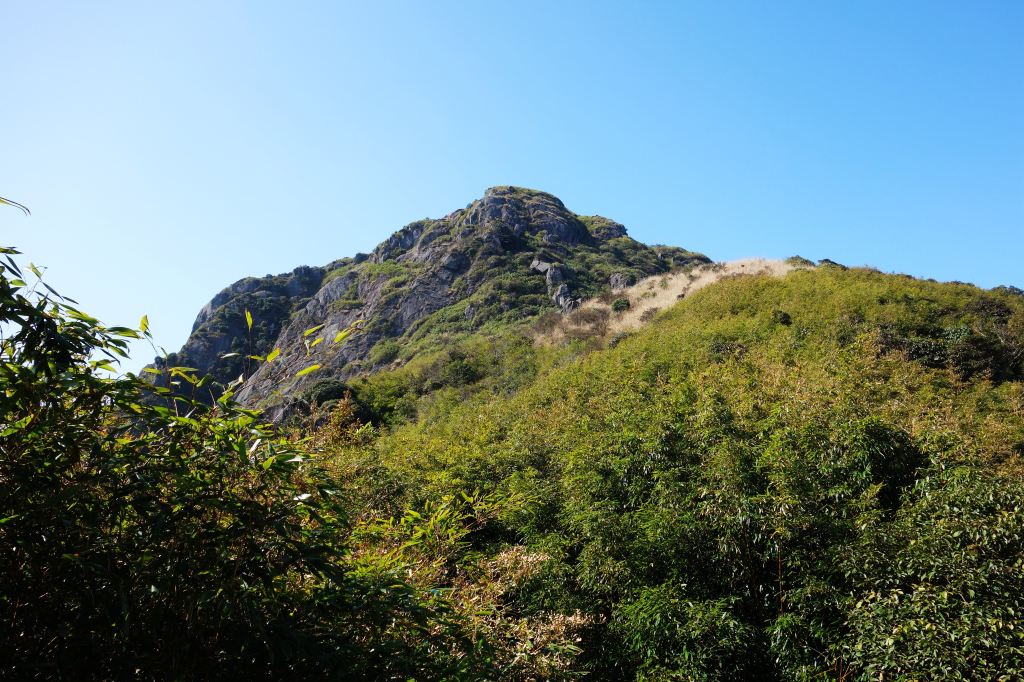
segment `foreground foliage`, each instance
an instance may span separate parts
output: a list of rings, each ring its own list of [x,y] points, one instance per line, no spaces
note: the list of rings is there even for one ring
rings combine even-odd
[[[0,283],[0,322],[4,331],[0,375],[0,616],[5,624],[0,644],[0,673],[12,678],[205,678],[228,665],[234,676],[277,677],[342,675],[355,678],[472,677],[486,658],[461,630],[448,605],[429,590],[407,583],[404,565],[390,557],[354,556],[352,536],[361,526],[347,518],[340,500],[346,493],[300,445],[281,436],[224,397],[211,408],[130,377],[112,377],[113,364],[125,355],[126,343],[147,331],[104,326],[40,283],[30,289],[7,248]],[[173,375],[201,386],[204,381],[179,368]]]

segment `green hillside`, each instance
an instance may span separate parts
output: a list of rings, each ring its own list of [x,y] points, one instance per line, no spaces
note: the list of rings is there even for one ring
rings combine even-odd
[[[492,557],[519,546],[538,566],[501,607],[532,623],[573,620],[562,644],[577,642],[581,652],[563,670],[586,671],[594,679],[1010,679],[1023,672],[1024,488],[1021,478],[1024,440],[1024,299],[1015,291],[986,292],[969,285],[934,283],[869,271],[823,266],[784,277],[734,277],[700,291],[615,347],[581,355],[530,347],[528,366],[555,365],[513,396],[466,392],[369,445],[342,449],[336,458],[365,478],[363,505],[389,511],[473,489],[505,500],[501,513],[476,534],[473,547]],[[496,356],[494,376],[507,373]]]
[[[0,639],[0,672],[9,679],[205,679],[224,672],[256,679],[451,680],[844,680],[1019,679],[1024,673],[1024,296],[1014,287],[990,291],[826,264],[777,275],[728,276],[695,290],[631,332],[546,335],[552,325],[587,326],[573,315],[626,315],[625,299],[465,335],[341,387],[341,397],[327,385],[310,424],[284,432],[231,400],[241,380],[211,405],[135,377],[110,375],[129,338],[149,337],[146,328],[106,327],[37,283],[29,284],[6,248],[0,270],[0,321],[4,326],[0,382],[0,614],[9,635]],[[164,369],[175,381],[202,389],[211,381],[185,369]]]

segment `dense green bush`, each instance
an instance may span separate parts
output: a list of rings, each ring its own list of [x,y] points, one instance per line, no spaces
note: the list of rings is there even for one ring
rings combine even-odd
[[[144,319],[141,330],[104,326],[39,283],[29,288],[6,248],[6,264],[0,266],[0,324],[5,329],[0,357],[0,613],[6,629],[0,641],[0,673],[11,679],[207,678],[216,671],[258,678],[335,677],[361,679],[479,677],[480,647],[465,637],[439,594],[407,583],[403,570],[384,556],[356,558],[350,539],[352,526],[343,509],[344,488],[309,454],[259,421],[257,414],[233,406],[228,393],[210,407],[136,379],[111,375],[129,340],[146,334]],[[166,370],[178,380],[201,387],[208,381],[179,368]]]
[[[401,499],[413,504],[472,487],[517,499],[491,526],[491,541],[515,542],[546,558],[537,574],[518,588],[509,607],[530,618],[551,612],[584,618],[574,670],[604,680],[1017,679],[1024,657],[1020,612],[1024,581],[1024,486],[1020,459],[1024,433],[1024,385],[1013,362],[1024,336],[1024,305],[1009,295],[835,267],[801,270],[782,278],[743,276],[702,289],[613,346],[552,364],[513,395],[485,393],[380,436],[371,451],[341,451],[339,458],[371,458],[401,482]],[[911,337],[941,342],[941,362],[931,362],[904,344]],[[988,339],[974,354],[959,351],[966,339]],[[962,371],[968,361],[981,361],[980,371]]]

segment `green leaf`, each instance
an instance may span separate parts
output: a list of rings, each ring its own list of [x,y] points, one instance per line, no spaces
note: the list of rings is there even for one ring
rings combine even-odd
[[[26,426],[27,426],[32,419],[34,415],[29,415],[11,424],[0,433],[0,437],[5,437],[22,430]]]
[[[253,325],[253,318],[251,313],[247,308],[245,311],[245,316],[247,324],[249,330],[251,330]]]
[[[141,319],[139,324],[139,328],[142,333],[146,333],[148,331],[149,327],[148,315],[143,315]]]
[[[266,362],[271,362],[279,356],[281,352],[279,348],[276,348],[270,352],[266,357]]]
[[[321,368],[321,364],[314,364],[303,369],[296,373],[295,377],[300,377],[310,373],[317,370]]]
[[[339,343],[345,340],[349,336],[353,333],[351,328],[339,331],[334,338],[333,343]]]
[[[26,215],[31,215],[30,210],[22,204],[0,197],[0,204],[5,205],[11,206],[19,209]]]
[[[307,337],[320,329],[325,325],[322,324],[308,329],[303,332],[303,337]]]

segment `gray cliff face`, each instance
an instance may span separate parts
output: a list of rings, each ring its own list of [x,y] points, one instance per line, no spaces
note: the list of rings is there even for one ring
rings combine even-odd
[[[196,319],[189,338],[181,349],[164,360],[158,358],[157,367],[165,364],[196,368],[202,374],[208,374],[220,384],[228,383],[244,373],[247,365],[245,355],[264,355],[272,349],[276,340],[296,307],[302,305],[320,288],[325,272],[324,268],[302,266],[289,273],[259,278],[247,277],[225,288],[203,307]],[[250,333],[245,315],[247,309],[253,315],[254,323]],[[224,358],[228,353],[238,353],[239,356]],[[166,384],[166,376],[156,382]]]
[[[336,261],[325,268],[303,268],[272,278],[246,278],[219,293],[199,314],[192,334],[178,358],[224,382],[238,376],[238,368],[218,356],[248,343],[243,311],[249,309],[260,328],[257,356],[279,347],[280,356],[254,370],[236,395],[243,404],[266,409],[270,417],[278,417],[310,387],[329,378],[340,382],[390,365],[395,353],[383,353],[384,344],[398,344],[407,360],[410,353],[437,348],[453,335],[474,333],[484,325],[517,324],[546,310],[571,311],[583,298],[632,279],[691,263],[708,262],[704,256],[672,247],[648,247],[629,238],[623,225],[599,216],[579,216],[567,210],[560,200],[546,193],[508,186],[491,188],[477,201],[440,219],[415,221],[392,235],[367,255]],[[358,322],[362,330],[338,345],[332,342],[337,334]],[[296,375],[313,364],[321,367],[303,376]]]

